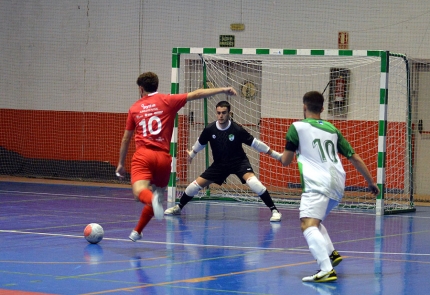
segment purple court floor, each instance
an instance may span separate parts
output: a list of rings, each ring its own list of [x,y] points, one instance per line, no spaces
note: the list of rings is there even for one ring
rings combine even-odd
[[[137,221],[143,205],[132,200],[131,189],[106,187],[13,182],[2,181],[0,185],[0,294],[352,294],[430,294],[430,207],[417,207],[416,212],[377,217],[373,214],[350,211],[334,211],[325,222],[336,248],[345,259],[336,269],[339,279],[334,283],[306,284],[301,282],[301,277],[314,274],[318,268],[310,253],[300,230],[297,208],[279,207],[283,217],[281,223],[269,223],[270,210],[261,204],[250,205],[231,202],[191,201],[179,216],[168,217],[160,221],[153,219],[143,231],[143,239],[134,243],[127,238]],[[101,224],[105,232],[104,239],[97,245],[88,244],[83,235],[83,228],[92,221]]]

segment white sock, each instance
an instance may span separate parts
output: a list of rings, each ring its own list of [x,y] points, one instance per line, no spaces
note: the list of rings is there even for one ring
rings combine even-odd
[[[327,246],[328,255],[331,255],[332,253],[335,249],[331,240],[325,227],[322,223],[320,223],[319,228],[319,230],[325,239]]]
[[[303,233],[309,247],[310,251],[320,267],[321,271],[329,271],[333,268],[331,264],[329,256],[327,253],[327,248],[325,239],[317,227],[312,226],[306,229]]]

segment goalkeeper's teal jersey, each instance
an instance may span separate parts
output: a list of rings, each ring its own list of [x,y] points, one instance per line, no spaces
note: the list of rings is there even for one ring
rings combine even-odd
[[[332,199],[340,201],[343,196],[345,185],[346,172],[344,171],[338,152],[348,158],[355,153],[351,146],[336,127],[327,121],[319,119],[306,119],[301,121],[295,122],[289,127],[286,137],[289,146],[296,152],[300,174],[302,188],[303,192],[315,192],[323,194]]]

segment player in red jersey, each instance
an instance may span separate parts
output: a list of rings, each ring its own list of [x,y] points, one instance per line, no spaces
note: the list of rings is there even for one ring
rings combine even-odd
[[[118,164],[116,171],[117,176],[123,177],[125,170],[125,161],[131,137],[135,134],[136,151],[132,157],[131,168],[131,181],[133,194],[136,200],[145,204],[138,222],[129,237],[133,242],[142,238],[141,232],[154,215],[158,220],[163,218],[162,198],[170,177],[171,167],[170,142],[173,131],[176,113],[189,101],[203,98],[222,93],[229,95],[236,95],[236,91],[232,87],[203,89],[199,89],[189,93],[170,95],[157,92],[159,80],[157,74],[150,72],[145,72],[138,77],[137,82],[141,98],[130,107],[127,118],[125,131],[122,139]]]

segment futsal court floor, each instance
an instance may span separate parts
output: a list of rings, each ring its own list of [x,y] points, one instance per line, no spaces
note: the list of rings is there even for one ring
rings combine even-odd
[[[261,204],[248,205],[234,202],[192,201],[184,209],[182,215],[167,217],[160,221],[153,219],[143,231],[143,239],[134,243],[127,238],[137,221],[143,205],[134,201],[129,188],[0,181],[0,294],[249,294],[430,294],[430,207],[417,207],[416,212],[379,217],[369,213],[335,210],[324,223],[330,234],[336,248],[345,259],[337,268],[338,280],[332,283],[302,283],[301,278],[315,273],[318,268],[307,247],[300,229],[297,208],[279,207],[283,217],[281,223],[269,223],[270,210]],[[83,227],[92,222],[101,224],[105,230],[104,239],[98,244],[89,244],[83,237]]]

